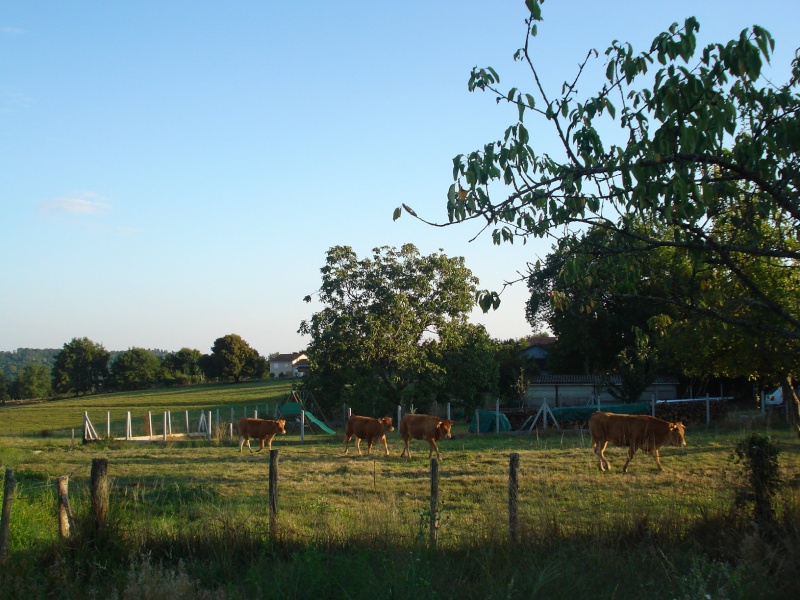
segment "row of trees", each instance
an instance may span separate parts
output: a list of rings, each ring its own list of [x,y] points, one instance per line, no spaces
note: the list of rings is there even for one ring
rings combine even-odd
[[[113,355],[100,344],[86,338],[74,338],[55,353],[52,367],[40,362],[27,364],[17,374],[12,381],[0,370],[0,399],[46,398],[55,395],[83,395],[101,391],[146,389],[157,383],[170,385],[193,383],[222,378],[238,382],[244,378],[260,378],[269,375],[269,360],[262,356],[237,334],[230,334],[216,339],[209,355],[195,349],[183,348],[179,351],[158,354],[143,348],[133,348]]]

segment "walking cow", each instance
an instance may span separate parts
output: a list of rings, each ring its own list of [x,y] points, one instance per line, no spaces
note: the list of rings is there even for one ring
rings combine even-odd
[[[401,457],[406,456],[411,460],[411,456],[409,443],[411,439],[416,439],[427,440],[430,446],[429,459],[435,449],[438,459],[441,459],[437,443],[438,439],[451,437],[451,432],[452,422],[432,415],[414,414],[406,414],[401,419],[399,426],[400,435],[404,443],[404,447]]]
[[[685,447],[685,426],[680,422],[673,423],[646,415],[636,415],[616,414],[605,412],[594,412],[589,420],[589,429],[592,439],[593,449],[598,462],[598,468],[602,471],[611,468],[603,453],[609,443],[623,447],[628,446],[628,457],[621,472],[627,472],[627,467],[638,449],[650,452],[654,457],[659,470],[663,470],[659,456],[659,449],[663,444]]]

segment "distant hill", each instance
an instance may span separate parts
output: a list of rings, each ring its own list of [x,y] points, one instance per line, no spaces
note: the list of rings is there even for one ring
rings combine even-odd
[[[61,349],[40,349],[20,348],[14,351],[0,351],[0,370],[2,370],[8,380],[14,380],[21,371],[29,364],[44,364],[51,368],[53,367],[56,356]]]
[[[63,349],[42,349],[20,348],[14,351],[0,351],[0,369],[5,375],[7,380],[12,381],[16,379],[18,374],[29,364],[44,364],[52,369],[54,365],[56,355]],[[161,359],[171,351],[155,349],[148,350]],[[110,355],[109,364],[111,364],[122,351],[109,351]]]

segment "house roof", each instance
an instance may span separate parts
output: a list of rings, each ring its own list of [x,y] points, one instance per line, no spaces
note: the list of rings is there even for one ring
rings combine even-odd
[[[270,362],[290,362],[294,363],[300,360],[307,358],[305,354],[298,352],[292,353],[280,354],[270,360]]]
[[[537,336],[533,337],[527,338],[528,347],[547,346],[557,342],[558,338],[554,336]]]

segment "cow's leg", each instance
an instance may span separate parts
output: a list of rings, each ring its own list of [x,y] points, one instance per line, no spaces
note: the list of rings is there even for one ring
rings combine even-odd
[[[388,457],[389,453],[390,455],[387,443],[386,436],[382,436],[382,441],[385,448],[385,452]]]
[[[598,463],[598,467],[601,472],[605,472],[607,469],[610,470],[610,466],[607,460],[604,455],[604,452],[607,446],[607,442],[603,442],[595,445],[595,453]]]
[[[344,454],[348,454],[348,446],[349,442],[352,438],[352,436],[346,436],[345,439],[345,447]]]
[[[245,442],[245,440],[243,436],[239,436],[239,449],[241,454],[243,450],[244,440]]]
[[[437,455],[437,459],[441,460],[439,449],[435,439],[430,439],[429,441],[430,447],[429,456],[429,460],[432,456],[433,451],[435,450]]]
[[[634,446],[629,446],[628,455],[628,457],[623,467],[622,472],[626,474],[628,465],[633,458],[636,452],[636,447]]]
[[[256,452],[260,452],[263,450],[264,446],[265,438],[260,438],[260,446],[258,451]]]
[[[367,452],[368,456],[371,452],[371,449],[373,445],[373,437],[372,439],[371,437],[367,439]]]
[[[407,456],[407,460],[411,461],[410,444],[410,438],[404,438],[404,448],[402,453],[401,455],[401,459],[403,456]]]
[[[362,453],[360,449],[361,438],[357,436],[356,437],[356,445],[358,452],[359,456],[362,456]]]
[[[658,467],[659,472],[664,470],[660,461],[659,453],[658,449],[655,449],[651,451],[651,452],[655,459]]]
[[[246,441],[248,448],[249,452],[252,453],[253,453],[253,451],[250,444],[250,438],[247,438]]]

